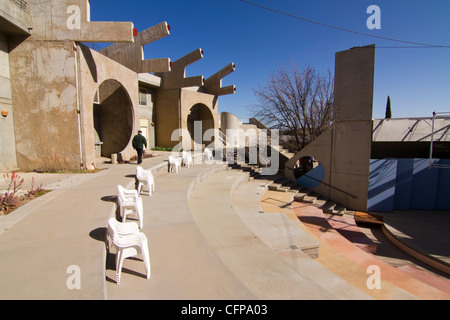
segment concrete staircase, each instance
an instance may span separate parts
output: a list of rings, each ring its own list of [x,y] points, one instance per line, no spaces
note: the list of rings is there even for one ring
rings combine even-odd
[[[297,183],[284,178],[284,175],[279,175],[274,177],[274,181],[268,185],[269,190],[272,190],[282,192],[290,192],[294,193],[294,199],[295,201],[311,203],[319,207],[326,213],[338,215],[343,215],[345,214],[353,216],[356,212],[354,210],[348,209],[341,205],[320,195],[309,189],[301,186]]]

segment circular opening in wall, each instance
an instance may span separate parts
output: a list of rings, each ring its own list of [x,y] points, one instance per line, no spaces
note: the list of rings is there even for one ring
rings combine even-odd
[[[323,167],[315,157],[309,156],[305,156],[296,161],[294,168],[294,174],[297,181],[301,186],[308,188],[313,188],[319,185],[323,181],[324,177],[324,169]]]
[[[93,105],[93,121],[95,138],[96,156],[110,157],[111,154],[120,153],[128,144],[132,137],[133,117],[133,107],[132,102],[128,93],[124,86],[118,81],[114,79],[107,79],[99,87]]]

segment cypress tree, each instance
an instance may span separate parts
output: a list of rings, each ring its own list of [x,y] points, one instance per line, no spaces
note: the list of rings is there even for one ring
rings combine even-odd
[[[386,117],[387,119],[392,117],[391,108],[390,98],[388,95],[387,102],[385,115],[385,119]]]

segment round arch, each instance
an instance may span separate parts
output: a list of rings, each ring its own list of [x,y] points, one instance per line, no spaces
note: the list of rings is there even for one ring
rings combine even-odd
[[[120,82],[114,79],[109,79],[102,82],[98,88],[94,99],[93,108],[93,115],[95,142],[97,154],[105,157],[109,157],[114,153],[119,153],[126,148],[132,136],[133,124],[133,105],[128,92]]]
[[[205,132],[210,129],[214,129],[214,117],[210,109],[205,105],[201,103],[197,103],[190,108],[187,118],[187,128],[190,134],[191,138],[191,148],[194,149],[195,144],[200,145],[208,145],[213,141],[207,140],[203,140]]]

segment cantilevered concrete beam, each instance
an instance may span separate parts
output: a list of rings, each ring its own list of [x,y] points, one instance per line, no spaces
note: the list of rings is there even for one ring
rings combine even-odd
[[[204,87],[206,93],[209,93],[217,96],[229,94],[234,94],[236,89],[237,88],[233,85],[225,87],[222,87],[222,78],[226,76],[235,70],[235,63],[230,63],[225,67],[220,70],[213,75],[206,79]]]
[[[81,42],[133,42],[133,23],[129,22],[91,22],[89,1],[85,0],[37,0],[28,2],[32,24],[32,35],[35,40],[62,40],[60,41],[69,40]]]
[[[173,62],[172,68],[172,72],[159,73],[155,75],[162,77],[162,87],[165,89],[170,89],[187,87],[200,86],[204,85],[204,76],[185,77],[185,67],[203,58],[203,52],[200,48],[195,50],[183,57]]]
[[[144,60],[144,50],[143,46],[167,36],[170,35],[170,27],[166,22],[162,22],[139,33],[134,39],[134,43],[116,43],[99,51],[102,52],[101,53],[138,73],[167,72],[171,70],[169,58],[164,58]]]

